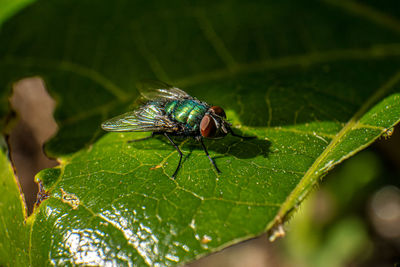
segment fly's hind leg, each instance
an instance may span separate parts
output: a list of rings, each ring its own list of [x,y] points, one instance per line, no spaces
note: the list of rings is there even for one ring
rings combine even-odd
[[[180,157],[178,165],[175,171],[172,176],[173,179],[175,179],[176,175],[178,172],[180,168],[183,155],[183,154],[179,148],[175,143],[169,136],[167,133],[163,133],[167,138],[170,142],[173,145],[180,155]]]
[[[206,147],[203,142],[203,138],[199,137],[200,138],[196,138],[201,144],[205,153],[209,159],[212,164],[215,168],[218,173],[222,173],[221,172],[218,168],[216,164],[212,158],[210,156],[208,152]]]
[[[151,135],[143,138],[131,140],[127,141],[127,143],[131,143],[136,142],[147,140],[152,138],[157,134],[158,134],[160,133],[152,132]]]

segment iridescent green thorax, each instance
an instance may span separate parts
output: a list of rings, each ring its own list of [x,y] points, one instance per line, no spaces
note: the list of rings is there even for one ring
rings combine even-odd
[[[191,128],[190,130],[197,130],[199,126],[201,120],[208,109],[208,107],[200,102],[195,100],[175,100],[166,104],[165,109],[166,113],[173,119],[178,122],[182,123]]]

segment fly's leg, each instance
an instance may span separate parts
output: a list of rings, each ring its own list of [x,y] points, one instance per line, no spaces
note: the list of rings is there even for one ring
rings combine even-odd
[[[218,173],[222,173],[221,172],[218,168],[216,164],[212,158],[210,156],[208,152],[206,147],[203,142],[203,140],[200,136],[200,138],[197,138],[197,139],[201,144],[205,153],[209,159],[212,164],[215,168]]]
[[[249,140],[252,139],[256,138],[256,136],[242,136],[235,133],[233,131],[230,127],[229,129],[229,133],[230,131],[231,135],[237,137]]]
[[[149,136],[143,138],[126,141],[129,143],[137,142],[147,140],[152,138],[158,133],[152,132],[153,133]]]
[[[164,134],[168,139],[172,145],[173,145],[180,155],[180,157],[178,165],[173,175],[172,176],[173,179],[175,179],[176,175],[180,168],[183,155],[179,148],[174,142],[168,135],[169,134],[165,133]]]

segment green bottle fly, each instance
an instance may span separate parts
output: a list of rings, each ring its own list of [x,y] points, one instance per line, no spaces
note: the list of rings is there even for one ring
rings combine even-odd
[[[192,137],[200,142],[206,154],[217,171],[220,172],[212,158],[210,157],[206,148],[203,142],[203,138],[210,138],[215,139],[222,138],[230,133],[234,136],[245,138],[254,138],[252,137],[245,137],[235,134],[226,120],[226,115],[223,109],[218,106],[212,106],[193,97],[179,89],[161,82],[152,82],[151,84],[147,83],[140,86],[141,94],[147,101],[147,102],[133,111],[118,116],[106,121],[102,124],[102,128],[107,131],[129,131],[152,132],[152,135],[144,139],[150,138],[157,134],[163,135],[167,138],[180,154],[178,166],[172,176],[174,179],[180,167],[183,154],[170,136]]]

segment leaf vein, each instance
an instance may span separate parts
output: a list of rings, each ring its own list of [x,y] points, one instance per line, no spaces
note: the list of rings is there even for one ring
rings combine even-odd
[[[229,70],[234,70],[238,65],[232,55],[228,50],[225,45],[222,39],[218,36],[213,27],[210,21],[206,16],[204,11],[200,9],[195,9],[194,14],[197,20],[201,30],[204,35],[206,40],[208,40],[217,53],[221,59],[226,65]]]
[[[380,59],[393,56],[400,56],[400,46],[399,42],[394,44],[378,44],[368,48],[358,49],[343,49],[318,52],[314,52],[292,56],[283,57],[262,61],[258,61],[250,63],[246,63],[238,64],[234,70],[226,69],[218,69],[211,71],[184,77],[175,81],[174,83],[182,87],[199,84],[210,81],[220,79],[222,80],[229,77],[239,74],[261,72],[267,70],[273,70],[297,66],[302,67],[331,62],[336,62],[346,60],[361,60]]]
[[[381,12],[371,7],[360,2],[352,1],[344,1],[326,0],[322,0],[326,3],[335,6],[339,7],[354,14],[368,19],[387,28],[395,31],[400,34],[400,21],[393,17],[387,14]]]
[[[95,70],[89,67],[84,66],[80,64],[72,62],[64,61],[57,62],[57,61],[46,60],[29,57],[22,58],[16,57],[7,57],[2,63],[6,65],[15,65],[26,66],[39,65],[40,67],[44,67],[66,71],[70,72],[89,79],[93,81],[101,86],[120,100],[123,101],[127,98],[129,98],[129,95],[119,87],[110,80]]]

